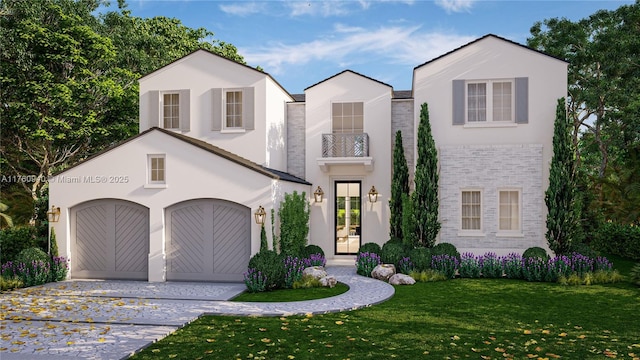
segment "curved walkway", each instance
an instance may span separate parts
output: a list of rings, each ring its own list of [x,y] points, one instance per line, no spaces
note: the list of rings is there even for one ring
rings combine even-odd
[[[0,359],[56,359],[67,358],[122,359],[203,315],[274,316],[284,316],[326,313],[353,310],[383,302],[394,295],[394,287],[384,282],[356,275],[354,266],[343,267],[327,267],[327,272],[349,286],[349,291],[335,297],[306,301],[274,303],[255,303],[227,301],[245,290],[244,284],[172,283],[148,283],[128,281],[66,281],[0,294]]]

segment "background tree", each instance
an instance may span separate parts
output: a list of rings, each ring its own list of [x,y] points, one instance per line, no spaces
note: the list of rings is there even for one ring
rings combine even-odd
[[[441,225],[438,219],[438,209],[439,205],[438,192],[438,180],[437,151],[430,127],[428,105],[424,102],[421,107],[417,141],[417,157],[414,182],[415,182],[415,189],[411,196],[413,211],[416,220],[417,240],[417,245],[423,247],[432,247],[435,243]]]
[[[552,18],[536,23],[531,29],[532,36],[527,40],[529,46],[569,61],[567,108],[572,125],[573,145],[577,149],[576,158],[578,169],[586,178],[589,190],[594,194],[591,210],[602,211],[604,216],[608,219],[623,223],[640,223],[640,211],[637,205],[640,201],[640,81],[640,0],[634,4],[622,6],[613,11],[601,10],[586,18],[575,22],[565,19]]]
[[[574,170],[574,154],[571,138],[571,129],[572,125],[566,114],[566,107],[564,98],[558,100],[554,125],[553,148],[553,155],[550,167],[549,187],[545,193],[545,202],[548,210],[546,238],[550,249],[558,255],[570,252],[575,244],[580,242],[580,219],[579,204],[577,200],[577,185]]]
[[[393,170],[391,186],[391,197],[389,201],[390,209],[390,237],[393,239],[403,239],[402,227],[403,211],[403,196],[409,194],[409,174],[402,141],[402,134],[399,129],[396,133],[393,156]]]

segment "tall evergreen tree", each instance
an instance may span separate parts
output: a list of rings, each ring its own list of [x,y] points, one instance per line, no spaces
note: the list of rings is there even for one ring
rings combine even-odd
[[[441,225],[438,219],[438,209],[439,205],[438,192],[438,184],[437,151],[430,127],[428,106],[426,102],[421,105],[420,119],[418,130],[417,147],[418,153],[415,172],[415,190],[412,195],[413,210],[416,221],[417,231],[417,246],[426,247],[431,247],[435,244],[436,238],[439,232]]]
[[[545,194],[545,202],[548,210],[546,238],[550,249],[557,254],[563,254],[568,252],[572,249],[572,245],[580,241],[580,206],[576,190],[576,179],[574,165],[575,154],[572,145],[572,124],[568,119],[566,112],[565,99],[561,97],[557,104],[553,141],[553,155],[550,168],[549,187]]]
[[[391,199],[389,200],[390,210],[390,237],[393,239],[403,239],[402,227],[403,209],[403,195],[409,195],[409,175],[407,163],[404,153],[404,149],[402,141],[402,134],[399,129],[396,133],[393,157],[393,171],[391,187]]]

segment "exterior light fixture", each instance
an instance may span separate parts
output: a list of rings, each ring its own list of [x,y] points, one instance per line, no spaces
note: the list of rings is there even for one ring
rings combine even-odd
[[[60,212],[60,207],[56,207],[52,205],[51,209],[47,213],[47,217],[49,222],[55,223],[59,221],[61,210]]]
[[[378,192],[375,188],[373,185],[368,193],[369,200],[372,204],[373,203],[377,202],[379,193]]]
[[[258,210],[254,213],[255,221],[258,225],[263,225],[265,221],[266,215],[265,209],[261,206],[259,206]]]
[[[323,198],[324,192],[319,185],[316,190],[313,194],[314,194],[314,198],[316,203],[324,201],[323,200]]]

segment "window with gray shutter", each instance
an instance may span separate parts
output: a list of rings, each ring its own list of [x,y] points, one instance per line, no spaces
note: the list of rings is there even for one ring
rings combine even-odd
[[[453,80],[452,85],[452,103],[453,107],[452,111],[453,121],[453,125],[465,125],[465,80]]]

